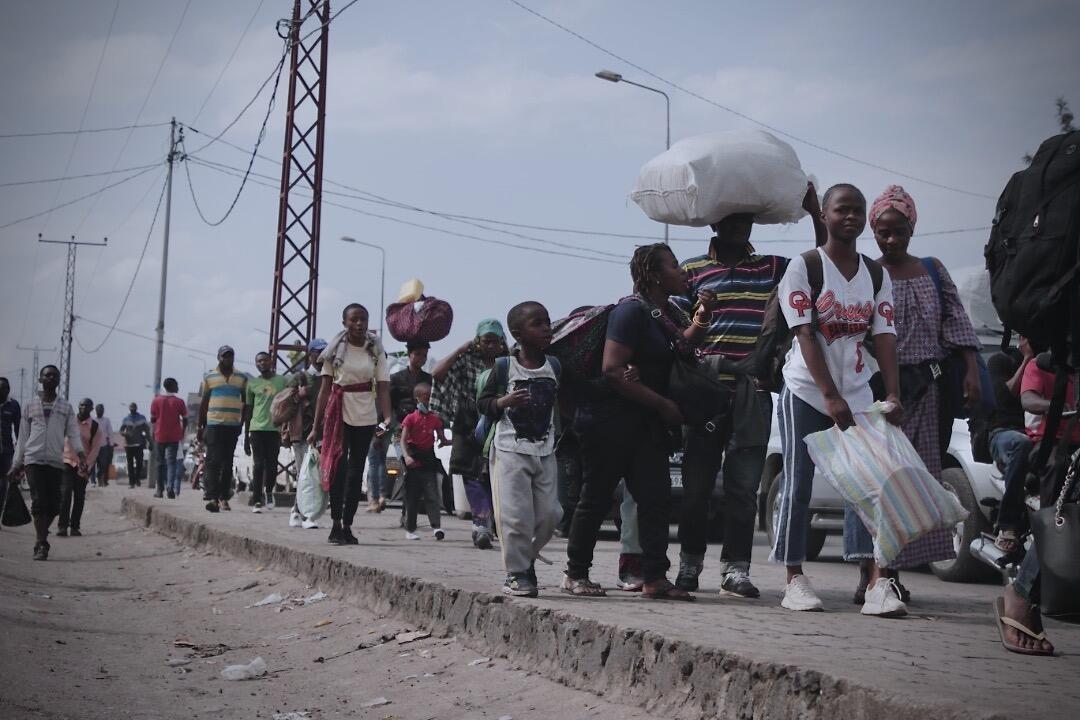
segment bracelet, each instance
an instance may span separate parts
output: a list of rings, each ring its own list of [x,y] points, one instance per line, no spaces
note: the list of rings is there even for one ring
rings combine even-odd
[[[693,324],[698,327],[703,328],[709,328],[710,324],[706,322],[699,322],[695,316],[691,318]]]

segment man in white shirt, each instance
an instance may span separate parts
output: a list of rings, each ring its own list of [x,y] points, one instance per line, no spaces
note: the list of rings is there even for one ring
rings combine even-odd
[[[53,365],[45,365],[40,372],[39,379],[42,389],[28,404],[23,415],[10,478],[15,481],[25,472],[31,492],[31,506],[36,538],[33,559],[47,561],[50,547],[47,538],[52,521],[60,514],[62,481],[65,468],[64,456],[65,440],[76,450],[77,471],[86,473],[86,454],[82,447],[82,437],[74,409],[67,400],[57,394],[60,378],[59,369]]]

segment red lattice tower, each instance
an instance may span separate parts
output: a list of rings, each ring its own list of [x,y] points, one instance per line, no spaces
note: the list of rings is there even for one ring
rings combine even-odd
[[[288,26],[291,55],[279,209],[269,350],[281,368],[291,368],[289,352],[305,347],[314,336],[317,304],[319,245],[320,238],[327,65],[327,52],[330,9],[329,0],[295,0],[292,21]]]

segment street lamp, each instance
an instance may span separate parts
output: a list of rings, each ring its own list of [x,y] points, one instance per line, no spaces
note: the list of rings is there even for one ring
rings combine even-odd
[[[384,248],[378,245],[358,240],[349,236],[342,236],[340,239],[345,242],[357,244],[378,250],[381,256],[381,273],[380,296],[379,332],[380,340],[385,341],[384,333],[385,313],[385,284],[386,256]]]
[[[624,78],[621,74],[605,69],[595,73],[595,77],[614,83],[624,82],[630,85],[656,93],[664,97],[666,105],[666,149],[670,149],[670,98],[666,93],[656,88],[644,85]],[[669,226],[665,222],[664,231],[664,242],[669,243]]]

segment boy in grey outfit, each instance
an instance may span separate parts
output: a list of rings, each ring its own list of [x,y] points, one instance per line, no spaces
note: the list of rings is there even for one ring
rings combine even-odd
[[[518,346],[509,357],[497,359],[476,401],[480,412],[495,422],[490,436],[490,472],[495,515],[506,576],[502,591],[512,596],[535,597],[538,593],[535,565],[539,552],[551,538],[561,516],[557,490],[557,464],[554,452],[554,417],[560,370],[558,359],[544,355],[553,337],[548,311],[539,302],[526,302],[517,305],[508,312],[507,325]]]

